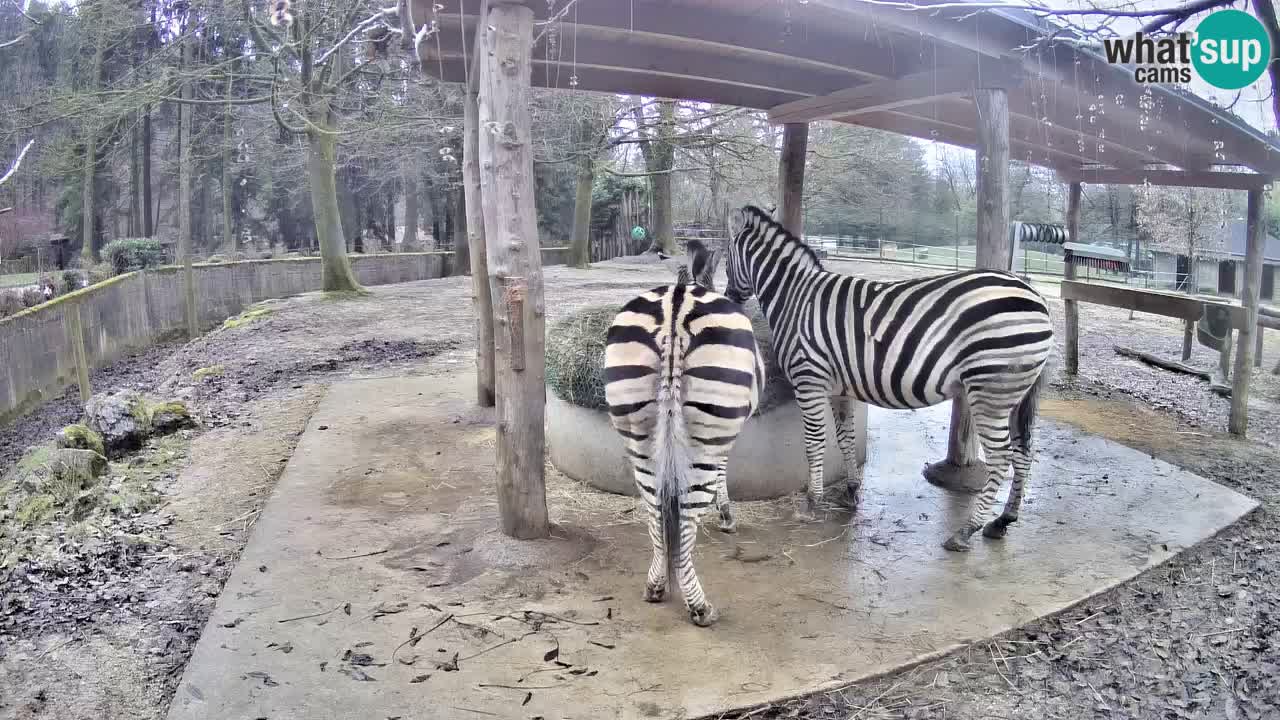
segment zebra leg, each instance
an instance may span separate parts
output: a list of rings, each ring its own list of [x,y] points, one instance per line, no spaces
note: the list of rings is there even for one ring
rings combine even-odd
[[[816,513],[822,502],[824,491],[824,470],[826,439],[826,408],[829,402],[827,393],[820,388],[808,387],[797,387],[795,391],[797,403],[801,409],[803,422],[805,449],[809,473],[806,511],[796,514],[800,519],[808,521],[815,519]]]
[[[689,489],[686,495],[681,498],[679,543],[673,556],[670,570],[680,588],[691,622],[702,627],[710,626],[717,620],[718,614],[713,605],[707,600],[693,564],[692,552],[696,541],[700,518],[705,511],[717,498],[721,486],[718,470],[703,470],[691,467]]]
[[[649,469],[642,466],[642,462],[633,455],[632,460],[638,493],[644,505],[648,516],[648,531],[653,549],[653,554],[647,576],[644,598],[646,602],[662,602],[668,583],[667,558],[658,503],[654,486],[654,477]]]
[[[1017,521],[1023,497],[1024,488],[1029,475],[1032,462],[1032,449],[1019,447],[1012,451],[1013,479],[1009,497],[1001,515],[984,526],[983,535],[988,538],[999,539],[1005,536],[1008,526]]]
[[[970,550],[969,539],[982,525],[989,512],[1009,467],[1011,454],[1007,408],[1001,413],[995,413],[971,401],[975,426],[984,452],[989,474],[988,481],[976,497],[969,520],[945,542],[943,547],[951,551],[962,552]]]
[[[857,429],[857,414],[855,410],[856,399],[834,395],[830,400],[833,413],[837,441],[843,457],[846,476],[847,494],[844,503],[851,509],[856,509],[862,478],[862,469],[857,460],[856,448],[858,440]]]
[[[716,503],[719,514],[719,529],[725,533],[736,533],[736,521],[727,491],[726,471],[727,467],[727,459],[720,461],[716,476]]]

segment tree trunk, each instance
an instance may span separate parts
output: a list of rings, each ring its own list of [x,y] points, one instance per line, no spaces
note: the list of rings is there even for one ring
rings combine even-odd
[[[96,257],[95,238],[97,237],[96,180],[98,145],[97,128],[95,124],[97,118],[91,114],[86,120],[85,137],[85,153],[82,180],[82,263],[86,268],[93,263]],[[105,39],[96,35],[94,41],[95,45],[88,90],[91,94],[97,92],[101,78]]]
[[[229,75],[226,90],[227,105],[224,110],[223,130],[222,177],[221,181],[222,203],[222,252],[229,254],[234,253],[236,249],[235,228],[232,199],[233,193],[232,160],[234,156],[232,148],[233,137],[233,115],[231,101],[233,94],[233,81]]]
[[[312,206],[316,233],[322,260],[322,289],[327,292],[358,291],[362,290],[353,273],[347,255],[338,201],[336,177],[336,151],[337,137],[325,131],[330,129],[324,118],[312,118],[312,122],[322,129],[308,132],[308,171]]]
[[[195,107],[189,104],[178,104],[181,145],[179,153],[179,233],[177,251],[178,261],[183,267],[186,324],[189,339],[197,338],[199,332],[192,260],[192,169],[192,117]],[[191,63],[194,40],[183,40],[181,65],[184,69]],[[181,89],[181,97],[185,100],[193,99],[193,82],[187,79]]]
[[[138,129],[136,125],[130,130],[130,202],[128,220],[127,224],[128,228],[127,233],[129,237],[139,237],[141,232],[141,219],[140,182]]]
[[[579,158],[574,211],[574,221],[569,251],[568,265],[577,268],[588,268],[590,260],[590,227],[592,204],[592,190],[594,182],[594,158],[591,153],[585,153]]]
[[[152,237],[154,233],[155,218],[158,214],[158,207],[152,210],[152,188],[151,165],[152,142],[150,105],[144,107],[142,121],[141,175],[142,187],[142,232],[144,237]]]
[[[651,176],[652,183],[653,219],[652,217],[653,245],[668,254],[676,253],[674,234],[672,199],[672,170],[674,166],[674,147],[675,125],[674,121],[675,103],[671,101],[659,102],[659,121],[652,154],[656,165],[648,169],[652,173],[658,173]]]
[[[778,187],[778,211],[781,224],[796,236],[803,236],[803,191],[808,139],[808,123],[785,123],[784,128],[782,146],[779,160]]]
[[[477,402],[482,407],[495,406],[494,316],[491,290],[489,282],[484,210],[480,176],[477,93],[473,85],[464,97],[464,129],[463,176],[473,302],[476,330]]]
[[[418,250],[419,193],[417,179],[418,166],[412,163],[403,174],[404,208],[404,221],[405,229],[402,241],[402,246],[405,251]]]
[[[481,176],[491,295],[494,299],[497,418],[497,493],[503,533],[519,539],[547,538],[548,526],[544,476],[544,313],[543,284],[537,231],[529,112],[533,11],[527,6],[500,4],[490,10],[480,54],[478,127],[498,129],[480,133]]]

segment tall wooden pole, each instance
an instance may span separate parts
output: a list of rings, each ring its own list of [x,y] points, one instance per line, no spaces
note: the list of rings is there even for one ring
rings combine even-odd
[[[1009,117],[1007,89],[999,88],[982,88],[975,91],[977,112],[976,185],[977,215],[976,268],[1011,270],[1012,256],[1012,239],[1009,233],[1008,213]],[[975,491],[986,482],[986,468],[980,458],[977,439],[967,405],[960,397],[953,402],[947,457],[928,466],[923,473],[931,483],[953,490]]]
[[[778,177],[778,217],[783,226],[797,236],[803,236],[803,213],[802,203],[809,127],[808,123],[785,123],[783,131]]]
[[[199,335],[198,317],[196,309],[196,293],[192,261],[193,246],[192,211],[193,135],[193,104],[180,104],[179,108],[181,141],[179,168],[180,180],[179,197],[179,216],[178,261],[182,264],[183,272],[184,304],[188,338],[193,340]],[[182,66],[187,69],[192,62],[193,39],[183,39]],[[189,101],[193,99],[193,81],[185,80],[181,89],[181,98]]]
[[[1247,431],[1247,405],[1255,353],[1254,334],[1262,331],[1257,325],[1266,232],[1263,221],[1265,198],[1264,191],[1259,188],[1248,191],[1247,220],[1247,244],[1243,285],[1241,295],[1242,303],[1245,309],[1244,327],[1239,329],[1238,344],[1235,361],[1229,421],[1229,432],[1243,438]]]
[[[1065,370],[1070,375],[1077,375],[1079,368],[1079,304],[1073,300],[1065,300]],[[1069,186],[1066,222],[1069,242],[1079,243],[1079,220],[1082,196],[1082,187],[1080,182],[1071,182]],[[1075,280],[1075,265],[1069,252],[1065,254],[1064,279]]]
[[[494,303],[495,379],[497,418],[497,493],[503,533],[521,540],[549,536],[544,479],[544,303],[540,251],[537,233],[529,114],[533,13],[531,7],[491,1],[479,54],[480,63],[478,109],[480,176],[490,290]]]
[[[466,225],[476,330],[477,403],[483,407],[493,407],[495,402],[493,306],[490,288],[480,173],[478,105],[479,62],[472,62],[464,105],[464,125],[463,172]],[[477,28],[472,54],[478,59],[483,26]],[[485,18],[487,3],[482,3],[480,18]]]

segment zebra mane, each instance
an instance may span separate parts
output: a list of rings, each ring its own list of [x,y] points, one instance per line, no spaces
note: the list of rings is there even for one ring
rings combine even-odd
[[[793,244],[799,248],[800,252],[808,257],[819,270],[824,270],[823,263],[817,253],[800,238],[789,231],[781,224],[774,220],[768,212],[754,205],[748,205],[743,208],[745,222],[744,231],[749,231],[754,235],[764,237],[764,231],[775,229],[772,242],[786,244]]]

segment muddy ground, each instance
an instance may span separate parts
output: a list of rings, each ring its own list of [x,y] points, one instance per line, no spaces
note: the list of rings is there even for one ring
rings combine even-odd
[[[46,541],[66,558],[62,563],[0,569],[6,604],[0,621],[0,718],[161,719],[193,645],[257,516],[327,382],[349,376],[449,372],[474,358],[469,278],[455,278],[374,288],[369,297],[337,301],[311,294],[265,304],[269,312],[191,343],[163,345],[94,373],[95,391],[133,388],[190,402],[203,425],[188,441],[151,446],[127,462],[155,465],[161,506],[138,516],[113,518],[87,543],[65,528],[48,529]],[[1280,596],[1269,590],[1280,578],[1276,443],[1280,441],[1280,383],[1263,371],[1256,373],[1249,444],[1224,437],[1228,401],[1209,392],[1207,384],[1116,357],[1111,346],[1118,343],[1173,357],[1181,346],[1181,327],[1175,321],[1086,306],[1082,314],[1081,377],[1066,383],[1058,366],[1044,412],[1212,478],[1262,501],[1263,507],[1223,535],[1087,605],[935,663],[841,691],[740,713],[734,717],[1021,718],[1033,713],[1049,718],[1263,718],[1280,717]],[[585,305],[611,302],[669,277],[662,268],[610,264],[588,271],[547,268],[546,304],[549,323]],[[27,444],[43,441],[77,416],[76,398],[68,394],[0,431],[0,473],[9,468]],[[932,272],[893,264],[839,263],[835,268],[887,279]],[[1280,357],[1280,334],[1270,333],[1267,366]],[[1212,367],[1217,356],[1198,347],[1192,362]]]

